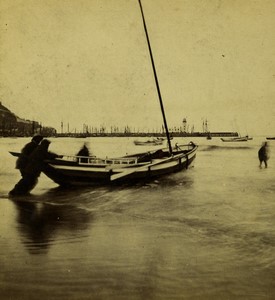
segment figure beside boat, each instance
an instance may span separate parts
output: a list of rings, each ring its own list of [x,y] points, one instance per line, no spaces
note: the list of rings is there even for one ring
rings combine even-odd
[[[78,156],[79,163],[80,162],[84,162],[82,163],[88,162],[88,158],[90,155],[90,151],[89,151],[87,143],[84,143],[84,144],[81,149],[80,149],[76,155],[77,156]]]
[[[42,138],[42,140],[39,145],[35,148],[29,156],[27,162],[25,161],[24,167],[20,169],[22,177],[19,181],[9,193],[11,195],[25,195],[29,193],[36,185],[38,181],[38,177],[39,177],[42,171],[44,171],[47,166],[46,159],[52,159],[61,158],[62,156],[56,154],[48,151],[49,146],[51,141]],[[19,158],[19,162],[22,156],[22,152]]]
[[[24,171],[29,162],[29,158],[32,153],[38,146],[43,139],[43,136],[39,135],[34,135],[30,142],[25,145],[21,151],[21,152],[16,162],[16,169],[19,169],[20,172],[23,178],[24,175]]]

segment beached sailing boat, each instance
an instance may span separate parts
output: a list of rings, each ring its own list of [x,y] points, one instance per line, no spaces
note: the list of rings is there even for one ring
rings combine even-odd
[[[46,161],[47,163],[43,171],[44,174],[58,184],[63,186],[72,185],[103,185],[115,183],[122,183],[142,180],[146,180],[173,173],[187,169],[192,163],[196,156],[197,145],[191,142],[186,145],[177,145],[172,147],[161,95],[152,52],[144,16],[141,0],[138,0],[142,18],[153,70],[156,85],[168,144],[168,148],[159,149],[155,151],[144,152],[125,156],[117,158],[106,158],[74,156],[66,156]],[[20,153],[10,152],[13,156],[18,156]]]

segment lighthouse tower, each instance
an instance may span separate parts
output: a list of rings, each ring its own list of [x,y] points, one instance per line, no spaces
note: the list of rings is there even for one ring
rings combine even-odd
[[[187,122],[186,118],[183,118],[183,122],[182,120],[183,126],[183,132],[186,133]]]

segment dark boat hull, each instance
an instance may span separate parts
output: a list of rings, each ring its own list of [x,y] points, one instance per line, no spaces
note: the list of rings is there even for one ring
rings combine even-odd
[[[119,170],[106,172],[102,170],[101,171],[97,171],[78,169],[74,168],[72,169],[56,168],[56,166],[50,165],[42,172],[51,179],[58,184],[63,186],[74,185],[99,185],[122,184],[141,181],[150,180],[162,176],[178,172],[188,168],[193,162],[195,158],[196,154],[189,158],[191,159],[182,158],[177,161],[175,161],[169,166],[166,165],[164,168],[149,168],[149,165],[146,170],[134,171],[131,174],[114,181],[111,180],[112,175],[117,174],[124,171]]]

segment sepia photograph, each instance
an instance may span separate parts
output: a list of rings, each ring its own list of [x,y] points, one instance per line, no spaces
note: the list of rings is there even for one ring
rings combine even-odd
[[[275,20],[275,2],[271,0],[111,0],[0,0],[0,238],[0,300],[224,300],[270,300],[275,298]]]

